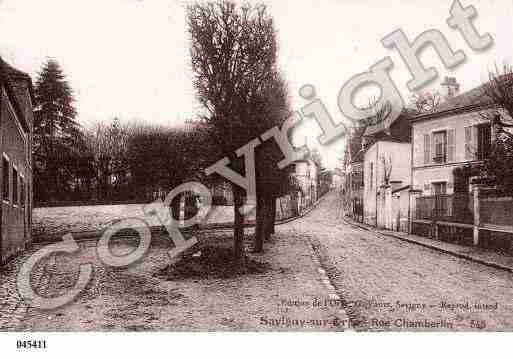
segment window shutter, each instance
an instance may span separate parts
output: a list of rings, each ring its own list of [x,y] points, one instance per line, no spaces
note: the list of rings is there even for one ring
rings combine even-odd
[[[431,146],[430,135],[428,134],[424,134],[424,164],[429,164],[431,161],[430,156],[431,158],[430,152],[431,154],[430,148],[431,150]]]
[[[436,155],[436,137],[433,132],[433,134],[431,136],[431,155],[430,162],[434,162],[433,160]]]
[[[455,131],[454,129],[450,129],[447,133],[447,152],[448,150],[447,156],[448,154],[447,161],[450,162],[454,162],[455,160]]]
[[[478,136],[479,130],[477,126],[473,126],[472,129],[472,158],[473,160],[477,160],[478,159],[477,156],[479,148],[478,141],[479,143]]]
[[[468,126],[470,127],[465,127],[465,160],[469,160],[473,159],[473,152],[472,135],[473,129],[472,131],[473,126]]]

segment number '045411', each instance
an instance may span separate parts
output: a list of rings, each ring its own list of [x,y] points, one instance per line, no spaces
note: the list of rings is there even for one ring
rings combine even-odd
[[[17,343],[17,349],[46,349],[47,345],[45,340],[18,340]]]

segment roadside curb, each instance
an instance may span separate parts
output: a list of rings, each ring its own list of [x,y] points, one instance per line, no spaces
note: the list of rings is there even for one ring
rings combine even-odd
[[[306,240],[309,249],[311,252],[311,256],[312,260],[317,267],[317,271],[320,277],[320,280],[328,293],[328,298],[331,300],[341,301],[345,303],[343,299],[338,293],[336,288],[327,271],[321,261],[320,256],[314,245],[310,239]],[[344,307],[337,308],[337,314],[344,324],[341,328],[343,332],[352,332],[354,331],[351,324],[351,320],[347,313],[345,304]]]
[[[385,233],[379,230],[363,224],[354,222],[345,218],[342,220],[349,225],[377,234],[388,237],[397,239],[406,242],[424,247],[433,250],[446,254],[448,254],[458,258],[463,259],[480,264],[497,269],[507,271],[513,273],[513,267],[508,266],[495,262],[488,261],[471,255],[460,253],[438,246],[415,240],[411,238],[406,238],[402,236],[396,235],[389,233]]]
[[[181,229],[182,232],[187,233],[195,231],[227,230],[233,229],[233,223],[216,223],[202,226],[196,229],[188,228]],[[76,232],[71,232],[71,234],[76,241],[87,241],[94,240],[101,237],[106,229],[101,230]],[[68,232],[64,232],[59,234],[49,235],[37,235],[33,237],[32,244],[37,245],[53,243],[61,241],[63,236],[70,233]],[[326,194],[315,202],[311,207],[307,209],[301,214],[297,216],[281,220],[275,222],[275,225],[283,225],[302,218],[309,214],[314,209],[326,198]],[[149,226],[151,233],[157,233],[165,231],[165,226]],[[244,224],[244,228],[253,228],[257,224],[253,221]],[[123,237],[123,235],[113,236],[116,237]]]

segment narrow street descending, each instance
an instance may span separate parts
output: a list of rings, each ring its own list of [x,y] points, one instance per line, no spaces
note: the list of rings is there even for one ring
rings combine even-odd
[[[343,220],[340,197],[332,193],[327,196],[319,206],[302,219],[280,227],[280,231],[290,231],[310,239],[339,294],[346,303],[348,314],[356,328],[386,330],[424,330],[423,325],[428,325],[427,330],[504,330],[513,327],[513,274],[399,240],[354,227]]]

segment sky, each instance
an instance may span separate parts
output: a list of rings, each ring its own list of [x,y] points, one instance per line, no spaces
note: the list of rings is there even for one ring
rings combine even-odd
[[[78,120],[85,128],[118,117],[123,121],[140,121],[171,126],[196,117],[202,109],[195,100],[188,49],[189,45],[185,22],[185,1],[156,0],[0,0],[0,54],[7,61],[35,78],[46,58],[54,58],[60,63],[75,92]],[[455,76],[465,92],[487,80],[488,71],[497,63],[513,63],[513,2],[509,0],[460,0],[463,6],[474,5],[479,15],[473,22],[480,33],[490,33],[495,45],[483,52],[473,52],[459,33],[446,24],[452,0],[298,0],[292,1],[270,0],[264,1],[274,19],[278,34],[280,68],[288,82],[294,108],[298,110],[307,103],[297,93],[304,84],[312,84],[336,122],[343,120],[337,105],[338,94],[345,82],[358,73],[368,71],[371,66],[389,55],[395,63],[391,75],[405,101],[412,96],[405,86],[411,76],[397,52],[383,47],[381,39],[397,29],[402,29],[410,41],[428,29],[437,29],[445,35],[454,51],[463,50],[467,56],[467,61],[452,71],[447,70],[431,47],[422,52],[421,59],[428,66],[436,66],[440,78],[424,90],[437,90],[444,76]],[[322,133],[313,119],[304,120],[294,134],[294,142],[318,148],[323,156],[325,167],[337,167],[343,154],[344,138],[339,139],[329,146],[321,146],[316,139]],[[365,94],[355,102],[366,103]]]

